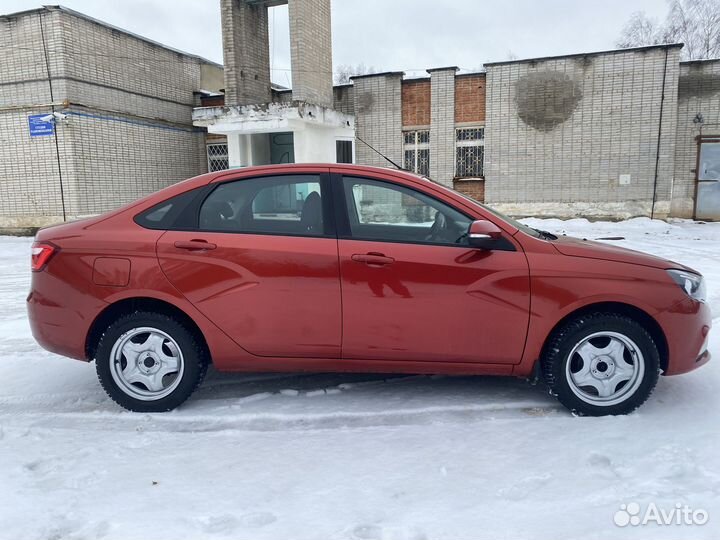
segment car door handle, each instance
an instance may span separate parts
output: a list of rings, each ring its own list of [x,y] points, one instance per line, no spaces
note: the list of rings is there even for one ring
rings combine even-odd
[[[173,244],[176,248],[185,250],[194,251],[198,251],[211,250],[217,248],[216,244],[210,243],[204,240],[195,239],[188,241],[177,241]]]
[[[350,258],[354,261],[364,263],[371,266],[385,266],[393,263],[395,260],[394,258],[385,256],[384,254],[371,252],[366,254],[353,254]]]

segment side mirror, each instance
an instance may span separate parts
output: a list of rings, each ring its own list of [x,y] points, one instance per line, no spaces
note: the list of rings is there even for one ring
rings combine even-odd
[[[502,232],[500,228],[490,221],[484,220],[476,220],[470,224],[468,231],[468,243],[471,247],[483,249],[493,249],[494,245],[502,238]]]

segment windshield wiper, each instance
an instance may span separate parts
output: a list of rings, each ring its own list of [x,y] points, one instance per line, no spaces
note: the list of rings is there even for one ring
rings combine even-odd
[[[535,228],[531,228],[539,234],[541,238],[548,240],[557,240],[557,236],[547,231],[542,230]]]

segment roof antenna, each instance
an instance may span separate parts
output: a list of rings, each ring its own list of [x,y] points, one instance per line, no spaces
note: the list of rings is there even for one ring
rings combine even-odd
[[[361,138],[356,135],[356,139],[364,144],[394,166],[399,170],[409,172],[411,172],[406,169],[400,166],[392,160],[372,146]]]

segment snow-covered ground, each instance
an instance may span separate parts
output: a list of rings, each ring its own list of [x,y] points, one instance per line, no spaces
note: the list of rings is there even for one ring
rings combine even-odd
[[[204,385],[182,409],[161,416],[124,412],[103,395],[92,366],[46,353],[33,342],[25,317],[24,299],[28,289],[30,239],[0,238],[0,539],[112,539],[171,540],[208,538],[289,539],[553,539],[720,538],[720,331],[715,330],[710,344],[716,360],[692,374],[662,379],[651,400],[629,417],[577,418],[568,414],[542,387],[507,378],[400,377],[344,375],[210,375]],[[720,321],[720,223],[664,222],[639,219],[616,223],[532,219],[527,223],[555,232],[590,238],[625,236],[614,244],[640,249],[690,265],[706,275],[716,326]],[[677,503],[708,512],[706,525],[616,527],[612,519],[622,504],[634,503],[671,511]]]

